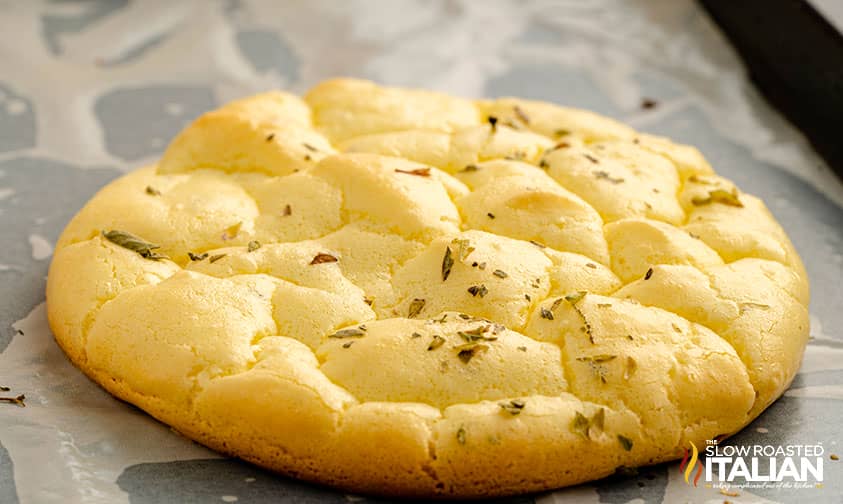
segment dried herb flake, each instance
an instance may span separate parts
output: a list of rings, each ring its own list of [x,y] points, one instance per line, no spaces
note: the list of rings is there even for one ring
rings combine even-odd
[[[0,397],[0,402],[11,403],[9,404],[14,404],[20,407],[25,407],[25,394],[21,394],[15,397]]]
[[[458,357],[463,363],[467,364],[472,358],[478,354],[486,351],[489,349],[488,345],[476,343],[469,343],[454,348],[458,350]]]
[[[331,338],[336,338],[340,339],[365,336],[365,330],[358,327],[353,327],[340,330],[329,336]]]
[[[427,350],[430,351],[434,350],[442,346],[445,342],[446,341],[442,336],[438,335],[434,335],[433,338],[428,347]]]
[[[205,259],[209,256],[209,252],[205,252],[200,254],[195,254],[192,252],[188,252],[187,254],[190,260],[193,261],[201,261]]]
[[[226,257],[227,254],[223,253],[224,254],[219,254],[211,256],[210,255],[209,262],[210,263],[214,263],[225,257]]]
[[[338,261],[337,257],[326,253],[318,253],[312,260],[309,264],[312,265],[316,265],[326,263],[334,263]]]
[[[413,318],[417,316],[423,309],[427,300],[423,299],[416,298],[411,301],[409,307],[408,314],[408,318]]]
[[[483,298],[489,292],[485,285],[482,284],[478,286],[477,285],[471,286],[466,290],[474,297],[480,296],[478,297]]]
[[[519,415],[526,405],[525,401],[518,399],[514,399],[507,402],[498,403],[502,411],[506,412],[513,416]]]
[[[443,281],[447,280],[451,272],[454,262],[452,255],[451,247],[447,247],[443,258],[441,271]]]
[[[587,417],[581,413],[577,411],[571,423],[571,429],[574,433],[579,434],[584,437],[588,439],[588,433],[589,421]]]
[[[613,184],[618,184],[622,183],[626,180],[620,177],[614,178],[607,172],[603,170],[593,171],[593,173],[598,180],[606,180]]]
[[[425,167],[426,168],[421,168],[409,170],[395,169],[395,172],[398,173],[411,175],[423,177],[430,177],[431,173],[431,168]]]
[[[652,99],[648,98],[642,98],[641,103],[641,108],[645,110],[647,110],[655,108],[658,104],[658,102]]]
[[[142,257],[146,259],[153,260],[167,259],[167,256],[154,252],[155,249],[160,249],[159,245],[148,242],[137,236],[125,231],[116,230],[112,230],[101,234],[109,241],[117,245],[137,253]]]
[[[498,118],[494,116],[488,116],[488,121],[491,127],[491,132],[494,133],[498,130],[497,129]]]

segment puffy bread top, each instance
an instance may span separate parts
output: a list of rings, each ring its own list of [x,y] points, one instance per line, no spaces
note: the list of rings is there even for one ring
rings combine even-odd
[[[315,439],[328,439],[363,411],[393,419],[441,456],[502,435],[538,440],[548,418],[574,438],[620,452],[611,463],[631,466],[659,458],[689,439],[703,439],[739,430],[781,394],[798,368],[808,331],[806,274],[792,244],[761,201],[714,173],[697,149],[645,134],[590,112],[514,98],[473,101],[426,91],[381,87],[369,82],[341,79],[321,83],[302,98],[277,91],[235,101],[200,117],[175,138],[159,163],[124,176],[105,187],[71,221],[57,245],[48,290],[51,319],[66,330],[65,347],[75,360],[117,378],[138,393],[192,412],[200,418],[236,420],[224,405],[226,397],[272,397],[255,415],[299,411]],[[143,240],[127,244],[125,232]]]

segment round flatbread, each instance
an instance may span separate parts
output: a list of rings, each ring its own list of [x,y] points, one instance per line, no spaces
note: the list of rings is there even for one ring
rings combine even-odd
[[[490,496],[545,490],[604,477],[619,469],[675,459],[688,445],[739,431],[783,393],[797,371],[809,332],[807,276],[792,244],[761,201],[716,174],[696,149],[646,134],[590,112],[514,98],[473,101],[426,91],[381,87],[366,81],[339,79],[319,84],[303,98],[276,91],[233,102],[200,117],[174,139],[159,163],[122,176],[101,190],[69,223],[57,245],[48,280],[48,314],[55,337],[73,362],[104,388],[205,445],[282,473],[356,492],[410,496]]]

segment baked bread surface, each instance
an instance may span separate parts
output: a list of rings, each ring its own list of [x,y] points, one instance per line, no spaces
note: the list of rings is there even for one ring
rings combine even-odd
[[[72,219],[57,244],[47,284],[48,314],[56,338],[71,360],[102,387],[205,445],[285,474],[358,492],[407,496],[479,497],[539,491],[601,478],[619,469],[674,459],[690,444],[739,431],[783,393],[798,369],[809,332],[807,276],[796,251],[762,202],[715,173],[697,149],[645,134],[590,112],[514,98],[473,101],[426,91],[381,87],[366,81],[339,79],[321,83],[302,98],[277,91],[235,101],[200,117],[174,139],[159,163],[125,175],[106,186]]]

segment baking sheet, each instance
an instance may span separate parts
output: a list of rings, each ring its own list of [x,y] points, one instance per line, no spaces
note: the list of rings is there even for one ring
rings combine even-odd
[[[0,2],[0,319],[0,384],[26,396],[26,409],[0,403],[0,503],[347,502],[370,500],[279,477],[218,455],[182,437],[131,406],[111,398],[72,367],[53,341],[44,317],[44,284],[53,244],[68,219],[100,187],[127,170],[155,161],[172,135],[200,113],[233,98],[277,87],[301,92],[322,79],[338,75],[369,78],[385,84],[427,87],[467,96],[517,95],[587,108],[699,147],[718,171],[765,200],[790,235],[805,262],[812,281],[812,337],[802,369],[787,394],[729,444],[823,444],[827,454],[840,453],[843,388],[843,186],[796,132],[765,104],[748,83],[735,54],[694,2],[683,0],[517,2],[425,1],[278,2],[236,1],[98,1]],[[506,502],[797,502],[843,501],[842,465],[826,456],[822,488],[740,490],[739,496],[725,496],[716,489],[687,485],[676,463],[641,470],[639,474]],[[641,108],[644,97],[658,102],[654,108]]]

